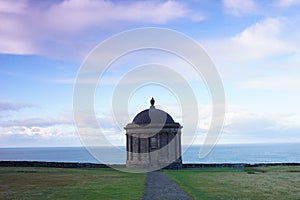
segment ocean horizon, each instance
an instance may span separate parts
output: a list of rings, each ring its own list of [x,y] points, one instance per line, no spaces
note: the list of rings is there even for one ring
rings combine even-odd
[[[247,163],[251,164],[260,163],[291,163],[293,162],[300,163],[300,143],[278,143],[274,144],[217,144],[209,154],[205,158],[201,159],[199,157],[199,152],[201,148],[201,145],[190,145],[182,155],[183,163]],[[122,150],[115,151],[113,147],[97,147],[97,150],[103,159],[99,161],[90,154],[85,147],[18,147],[0,148],[0,161],[33,161],[56,162],[68,162],[91,163],[118,164],[125,164],[126,160],[126,146],[119,146],[118,148]],[[186,145],[182,148],[185,149]]]

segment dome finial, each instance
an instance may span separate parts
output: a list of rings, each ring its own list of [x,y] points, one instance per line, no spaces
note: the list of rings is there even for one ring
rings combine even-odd
[[[152,97],[151,101],[150,99],[151,106],[154,106],[155,101],[153,97]]]

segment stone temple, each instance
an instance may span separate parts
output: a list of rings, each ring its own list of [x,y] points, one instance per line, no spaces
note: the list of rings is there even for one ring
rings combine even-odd
[[[159,169],[163,168],[174,169],[182,169],[181,146],[181,131],[182,127],[179,123],[175,122],[171,116],[163,110],[156,109],[154,105],[155,101],[152,97],[150,101],[151,105],[149,109],[142,111],[135,116],[132,122],[125,127],[126,132],[127,154],[126,166],[130,168],[136,168]]]

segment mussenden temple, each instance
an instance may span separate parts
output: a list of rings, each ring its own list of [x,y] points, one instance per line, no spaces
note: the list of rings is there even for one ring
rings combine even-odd
[[[163,168],[174,169],[182,169],[181,146],[181,131],[182,127],[179,123],[175,122],[171,116],[166,111],[154,108],[155,101],[152,97],[150,101],[151,105],[149,109],[142,111],[136,115],[131,123],[127,124],[125,128],[126,132],[127,158],[126,163],[126,167],[133,168],[140,168],[159,169]]]

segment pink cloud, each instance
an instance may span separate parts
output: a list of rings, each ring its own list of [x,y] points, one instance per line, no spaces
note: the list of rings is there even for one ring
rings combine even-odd
[[[61,48],[68,52],[69,45],[73,45],[70,51],[81,48],[86,44],[93,31],[105,30],[135,24],[164,24],[171,21],[184,18],[190,20],[203,20],[202,14],[194,12],[181,2],[171,1],[148,1],[118,2],[99,0],[80,0],[64,1],[47,5],[42,2],[35,3],[23,0],[16,1],[0,0],[0,53],[25,54],[44,54],[48,55],[57,51],[62,51]],[[82,38],[82,34],[86,34],[90,36]],[[43,6],[37,5],[42,4]]]
[[[0,111],[16,111],[21,109],[24,108],[34,107],[34,105],[33,104],[18,102],[0,102]]]

